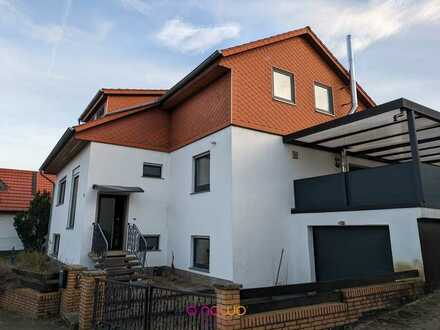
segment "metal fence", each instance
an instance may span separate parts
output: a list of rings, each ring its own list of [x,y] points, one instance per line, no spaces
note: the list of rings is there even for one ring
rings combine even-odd
[[[179,330],[208,330],[215,329],[216,320],[215,295],[189,292],[165,288],[138,283],[127,283],[110,280],[97,279],[96,283],[93,316],[93,329],[102,329],[135,330],[139,329],[150,330],[174,329]]]

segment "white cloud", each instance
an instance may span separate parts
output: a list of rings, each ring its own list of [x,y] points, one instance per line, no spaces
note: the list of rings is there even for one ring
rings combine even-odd
[[[232,23],[217,26],[207,27],[197,27],[191,24],[186,23],[179,19],[173,19],[166,22],[157,37],[162,43],[171,48],[176,49],[182,52],[202,52],[228,39],[232,39],[238,37],[240,32],[240,28],[238,24]]]

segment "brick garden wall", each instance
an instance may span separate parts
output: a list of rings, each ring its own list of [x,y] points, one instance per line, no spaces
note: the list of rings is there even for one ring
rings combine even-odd
[[[20,288],[16,289],[10,290],[0,296],[0,307],[7,310],[21,313],[34,318],[45,318],[58,315],[60,306],[60,292],[45,293],[41,293],[29,288]]]
[[[217,315],[217,329],[222,330],[253,329],[263,330],[276,329],[329,329],[357,322],[365,313],[398,306],[406,302],[416,299],[422,283],[418,281],[410,281],[406,282],[397,282],[370,286],[345,289],[341,290],[342,301],[338,303],[328,303],[284,309],[249,315],[239,316]],[[231,287],[217,289],[218,312],[226,311],[234,306],[240,305],[239,289]]]

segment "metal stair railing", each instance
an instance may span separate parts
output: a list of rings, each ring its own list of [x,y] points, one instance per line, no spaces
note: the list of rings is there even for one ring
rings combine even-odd
[[[93,224],[93,228],[92,243],[91,251],[93,255],[99,258],[105,258],[109,249],[109,245],[104,233],[101,227],[98,223],[94,222]]]
[[[127,251],[136,256],[143,269],[146,265],[147,241],[138,228],[135,224],[129,223],[127,230],[127,234],[126,247]]]

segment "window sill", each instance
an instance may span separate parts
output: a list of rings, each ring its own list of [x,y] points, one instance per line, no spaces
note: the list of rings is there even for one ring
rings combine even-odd
[[[278,98],[273,96],[272,98],[275,102],[276,101],[287,104],[293,106],[297,105],[296,104],[294,101],[290,101],[286,99],[284,99]]]
[[[63,205],[64,205],[64,201],[63,203],[58,203],[54,206],[57,207]]]
[[[73,227],[66,227],[66,230],[73,230],[75,228]]]
[[[199,194],[208,193],[211,191],[209,190],[205,190],[203,191],[191,192],[190,195],[194,195]]]
[[[154,179],[165,180],[165,178],[161,177],[147,176],[140,176],[143,178]]]
[[[317,109],[315,107],[315,112],[325,115],[333,117],[337,116],[333,113],[331,113],[323,110]]]
[[[210,273],[209,270],[209,269],[202,268],[196,267],[189,267],[190,270],[192,270],[205,273]]]

